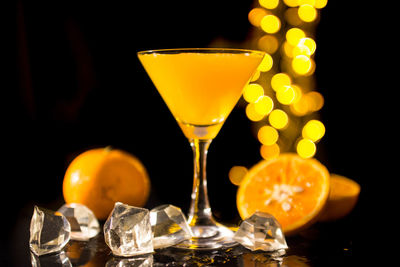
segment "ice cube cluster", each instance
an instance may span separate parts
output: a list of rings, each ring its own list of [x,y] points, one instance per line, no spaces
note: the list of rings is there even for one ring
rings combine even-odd
[[[176,245],[181,242],[192,238],[193,234],[180,208],[172,205],[161,205],[149,211],[148,209],[131,206],[117,201],[103,228],[105,242],[115,256],[127,257],[150,254],[155,250]],[[64,247],[70,240],[87,241],[96,236],[100,231],[99,222],[91,210],[82,204],[73,203],[64,205],[56,212],[40,208],[35,205],[30,227],[30,248],[34,255],[32,259],[36,260],[39,256],[62,251]],[[257,212],[242,222],[234,237],[235,241],[250,250],[274,251],[288,249],[286,241],[278,221],[271,214]],[[152,262],[152,258],[143,258],[143,262]]]
[[[105,223],[103,229],[105,241],[114,255],[127,257],[151,253],[156,249],[172,246],[192,237],[192,234],[185,217],[180,208],[172,205],[163,205],[155,208],[150,211],[144,208],[135,207],[124,204],[120,202],[116,202],[114,208]],[[56,212],[48,210],[35,206],[30,228],[30,247],[32,252],[37,256],[48,254],[61,251],[70,239],[82,241],[86,241],[96,236],[100,231],[100,226],[98,221],[92,211],[82,204],[73,203],[64,205]]]

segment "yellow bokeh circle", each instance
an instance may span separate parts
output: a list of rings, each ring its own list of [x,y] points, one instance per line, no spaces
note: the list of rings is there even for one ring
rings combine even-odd
[[[315,0],[315,2],[314,7],[318,9],[320,9],[324,8],[327,4],[328,1],[326,0]]]
[[[258,68],[258,70],[262,72],[266,72],[270,70],[272,68],[273,64],[273,59],[269,54],[265,54],[264,58],[263,59]]]
[[[290,45],[295,46],[300,42],[300,40],[306,36],[304,31],[298,28],[292,28],[288,30],[286,34],[286,38]]]
[[[299,6],[307,4],[313,6],[315,5],[316,0],[298,0],[298,4]]]
[[[285,11],[284,16],[285,19],[290,25],[297,26],[301,25],[304,22],[299,18],[297,8],[293,7],[292,7],[290,8],[289,8]]]
[[[284,90],[286,89],[285,86],[290,86],[292,82],[290,77],[288,74],[284,73],[276,73],[271,79],[271,87],[272,87],[274,91]]]
[[[279,4],[279,0],[259,0],[259,4],[263,7],[267,9],[275,9]]]
[[[317,111],[321,109],[323,107],[324,103],[324,99],[322,95],[319,92],[314,91],[307,93],[305,96],[306,99],[309,104],[310,111]]]
[[[283,0],[283,1],[287,6],[291,7],[295,7],[299,5],[299,0]]]
[[[279,137],[279,135],[278,131],[274,128],[270,126],[266,125],[267,126],[263,126],[259,129],[257,137],[261,144],[269,146],[272,145],[276,143]]]
[[[314,54],[316,50],[316,43],[313,39],[308,37],[304,37],[299,40],[299,44],[298,45],[307,47],[309,49],[310,55]]]
[[[297,116],[303,116],[309,113],[310,111],[309,102],[308,102],[306,97],[302,96],[298,101],[294,101],[290,106],[290,109],[293,114]]]
[[[259,97],[255,103],[254,102],[254,107],[256,112],[263,115],[264,116],[268,115],[272,110],[274,106],[273,99],[268,96],[262,95],[264,96]]]
[[[248,19],[251,24],[256,27],[259,27],[261,23],[262,18],[266,15],[267,15],[267,12],[262,8],[253,8],[249,13],[248,15]]]
[[[309,73],[312,68],[312,64],[313,64],[311,60],[308,56],[303,55],[299,55],[295,57],[294,57],[292,61],[292,67],[295,72],[300,75],[305,75]]]
[[[298,155],[302,157],[303,158],[310,158],[314,156],[316,152],[316,146],[314,142],[308,139],[301,139],[297,144],[296,148]]]
[[[257,101],[260,97],[264,95],[264,91],[263,87],[260,84],[254,83],[250,84],[248,84],[245,88],[243,92],[243,96],[245,100],[249,103],[253,103]]]
[[[246,107],[245,112],[248,119],[255,122],[258,121],[262,120],[265,116],[265,115],[258,113],[255,109],[255,104],[253,103],[249,103]]]
[[[260,149],[260,153],[263,159],[267,159],[266,160],[275,158],[279,156],[280,152],[280,148],[278,144],[275,143],[271,145],[261,145]]]
[[[281,52],[282,50],[283,55],[289,58],[293,58],[294,54],[293,55],[294,46],[293,46],[287,41],[285,41],[281,47]]]
[[[272,126],[277,129],[281,129],[285,128],[288,124],[289,120],[287,113],[282,110],[278,109],[274,109],[270,114],[268,118],[271,125]]]
[[[296,94],[296,93],[293,87],[291,86],[284,86],[284,89],[278,90],[276,94],[277,101],[278,100],[281,104],[288,105],[294,102]]]
[[[298,8],[298,12],[299,18],[305,22],[310,22],[314,21],[317,17],[318,14],[316,9],[311,5],[307,4],[303,4]]]
[[[258,40],[258,48],[261,50],[265,51],[270,54],[272,54],[276,52],[279,46],[279,42],[275,36],[273,35],[267,34],[263,36]]]
[[[261,20],[260,24],[261,28],[264,32],[272,34],[277,32],[279,31],[281,27],[281,23],[279,18],[277,16],[273,15],[265,15]]]
[[[303,138],[309,139],[314,142],[315,142],[321,139],[324,135],[326,130],[324,125],[321,121],[317,120],[309,120],[303,128],[302,133]]]
[[[231,182],[235,185],[240,185],[241,182],[246,174],[247,174],[248,170],[246,167],[242,166],[233,166],[230,170],[228,175]]]

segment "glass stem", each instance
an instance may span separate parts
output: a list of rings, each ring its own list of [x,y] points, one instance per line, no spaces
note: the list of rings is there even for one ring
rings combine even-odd
[[[206,164],[208,148],[212,140],[210,139],[201,140],[199,139],[189,139],[193,151],[194,167],[193,189],[191,196],[191,203],[188,215],[189,225],[193,227],[196,226],[212,226],[216,224],[212,217],[211,209],[209,203],[207,191]]]

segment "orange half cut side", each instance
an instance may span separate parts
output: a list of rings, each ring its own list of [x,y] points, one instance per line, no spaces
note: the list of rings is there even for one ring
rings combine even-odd
[[[296,233],[313,223],[322,210],[327,200],[329,193],[329,179],[330,175],[325,166],[315,159],[304,159],[295,154],[285,153],[272,160],[263,160],[250,169],[240,185],[237,194],[237,208],[242,219],[249,217],[256,211],[260,211],[270,213],[278,220],[282,227],[283,232],[287,235]]]

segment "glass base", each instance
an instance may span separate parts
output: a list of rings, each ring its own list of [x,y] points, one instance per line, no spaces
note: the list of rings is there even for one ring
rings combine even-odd
[[[233,240],[234,232],[228,228],[222,225],[218,224],[219,225],[205,226],[196,226],[190,227],[194,235],[192,239],[184,241],[174,246],[175,248],[193,250],[208,250],[223,249],[231,247],[238,245],[238,243]]]

